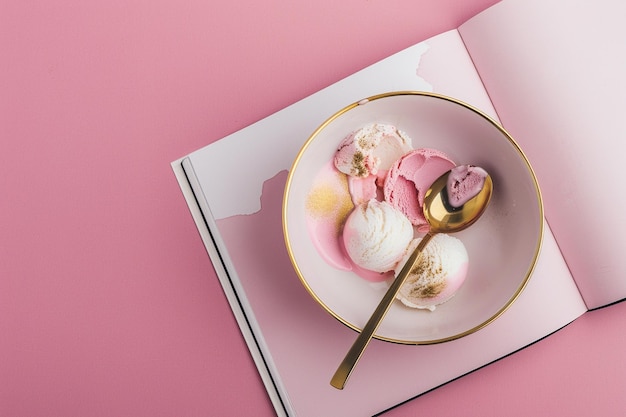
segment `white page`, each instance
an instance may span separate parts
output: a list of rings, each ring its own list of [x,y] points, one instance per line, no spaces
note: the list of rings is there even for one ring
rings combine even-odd
[[[586,309],[549,229],[545,228],[544,243],[536,270],[523,294],[504,315],[479,332],[455,341],[432,346],[404,346],[374,341],[359,364],[345,391],[337,391],[329,385],[330,377],[355,337],[354,333],[325,313],[304,290],[284,253],[279,221],[276,216],[287,170],[300,147],[313,129],[334,111],[347,104],[372,94],[397,89],[430,89],[457,97],[494,115],[492,107],[457,32],[452,31],[415,46],[338,83],[268,118],[190,155],[191,162],[208,208],[205,213],[214,217],[220,253],[231,270],[246,314],[253,315],[253,329],[260,341],[261,351],[280,386],[284,387],[283,397],[292,411],[301,416],[335,415],[350,416],[371,415],[473,370],[514,351],[560,328],[584,313]],[[272,236],[255,232],[255,225],[277,222]],[[226,190],[218,178],[228,177],[230,181]],[[250,155],[254,155],[254,164],[249,163]],[[270,251],[274,258],[267,262]]]
[[[626,194],[621,190],[618,169],[623,165],[626,147],[626,3],[622,0],[579,1],[557,0],[524,0],[499,3],[461,26],[459,30],[504,126],[520,144],[535,169],[544,197],[546,216],[571,271],[589,308],[594,308],[626,298],[626,257],[623,253],[626,243],[626,222],[621,214],[626,204]]]

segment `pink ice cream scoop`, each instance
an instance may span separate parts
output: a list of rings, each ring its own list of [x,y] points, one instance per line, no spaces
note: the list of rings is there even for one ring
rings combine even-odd
[[[377,182],[377,175],[370,175],[364,178],[351,176],[348,176],[347,183],[348,181],[348,187],[352,201],[355,206],[368,201],[377,197],[378,191]]]
[[[412,223],[420,229],[428,225],[423,213],[424,194],[437,178],[455,167],[454,162],[442,152],[434,149],[426,148],[420,148],[407,153],[392,165],[385,180],[383,189],[384,199],[403,213]]]
[[[488,175],[486,171],[479,167],[471,165],[461,165],[451,170],[448,176],[446,187],[448,202],[453,208],[459,208],[479,193],[482,189]]]

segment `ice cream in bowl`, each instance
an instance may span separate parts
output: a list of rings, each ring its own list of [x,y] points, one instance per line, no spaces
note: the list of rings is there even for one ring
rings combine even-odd
[[[392,92],[357,101],[334,114],[312,133],[297,156],[288,175],[283,204],[283,226],[286,246],[296,273],[311,296],[332,316],[355,331],[361,331],[383,295],[428,230],[423,210],[427,191],[436,180],[448,171],[446,200],[451,212],[467,203],[463,199],[479,186],[487,171],[494,190],[490,203],[476,224],[453,235],[440,233],[429,242],[376,331],[374,338],[398,343],[421,344],[445,342],[473,333],[493,322],[513,304],[530,279],[540,249],[543,232],[543,211],[539,187],[529,162],[512,137],[495,121],[474,107],[449,97],[423,92]]]

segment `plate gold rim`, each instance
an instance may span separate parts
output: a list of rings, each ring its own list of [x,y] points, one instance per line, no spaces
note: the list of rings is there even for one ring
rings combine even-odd
[[[454,335],[438,339],[414,341],[391,338],[375,334],[373,337],[379,340],[400,344],[411,345],[426,345],[447,342],[472,334],[492,323],[504,313],[517,299],[526,287],[536,266],[539,254],[542,246],[544,233],[544,212],[543,201],[536,175],[526,155],[512,136],[497,122],[491,117],[474,106],[452,97],[436,93],[410,90],[388,92],[371,96],[348,105],[335,113],[327,119],[316,129],[312,133],[305,142],[296,156],[289,170],[283,194],[282,211],[282,223],[284,240],[290,261],[298,277],[308,292],[321,307],[333,317],[343,324],[355,331],[360,332],[361,328],[349,322],[330,309],[315,293],[309,285],[303,273],[297,263],[293,252],[287,224],[288,198],[292,185],[293,175],[300,161],[308,147],[324,128],[340,116],[358,106],[373,101],[394,96],[412,95],[425,96],[454,103],[463,107],[477,114],[485,119],[503,134],[518,153],[531,176],[537,199],[539,218],[539,233],[532,260],[524,278],[518,288],[504,305],[494,314],[483,322],[467,330]]]

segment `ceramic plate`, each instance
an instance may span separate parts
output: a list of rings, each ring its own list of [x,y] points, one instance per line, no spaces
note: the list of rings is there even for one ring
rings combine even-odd
[[[493,198],[484,215],[471,227],[454,235],[465,244],[470,260],[468,275],[463,285],[453,298],[432,311],[411,309],[395,301],[374,337],[387,341],[410,344],[431,344],[455,339],[476,331],[492,322],[512,304],[527,284],[537,259],[543,235],[543,208],[538,184],[528,160],[510,135],[493,120],[475,108],[451,98],[423,92],[392,92],[361,100],[340,110],[313,132],[295,159],[287,180],[283,205],[283,228],[288,252],[298,276],[312,297],[327,311],[342,323],[359,332],[366,322],[386,290],[382,285],[369,282],[350,271],[340,270],[328,264],[317,251],[308,232],[306,222],[306,201],[315,177],[332,158],[341,140],[351,132],[374,122],[394,125],[412,138],[413,148],[428,147],[444,151],[455,163],[479,165],[492,175],[494,186]]]

